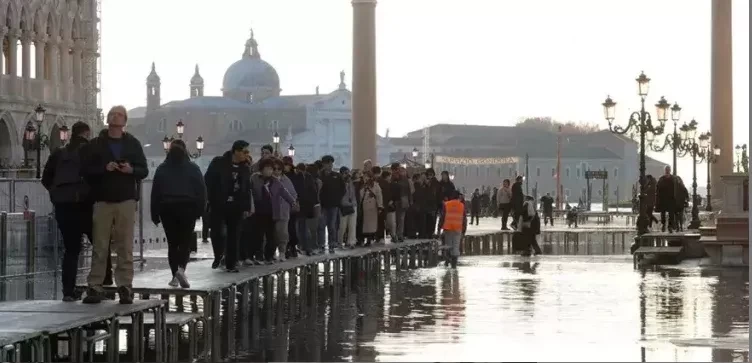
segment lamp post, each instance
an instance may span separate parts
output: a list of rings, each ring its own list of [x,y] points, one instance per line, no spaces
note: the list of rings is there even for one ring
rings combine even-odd
[[[677,169],[677,154],[680,148],[682,141],[681,137],[677,129],[681,113],[681,107],[676,103],[670,108],[671,112],[671,118],[673,122],[673,131],[671,134],[667,134],[663,146],[653,142],[653,139],[649,139],[649,145],[652,150],[658,152],[662,152],[667,148],[672,149],[672,174],[676,177]],[[664,108],[668,103],[662,96],[659,105],[660,103]]]
[[[645,109],[645,102],[649,89],[649,85],[650,79],[642,72],[636,80],[638,85],[638,94],[641,100],[641,107],[640,111],[633,112],[630,117],[628,123],[625,127],[614,125],[616,103],[609,96],[602,105],[604,108],[604,114],[611,132],[620,135],[626,134],[633,130],[639,134],[640,138],[639,161],[640,207],[640,211],[637,222],[637,234],[641,235],[648,232],[648,227],[650,218],[645,207],[646,189],[646,177],[645,179],[646,167],[645,155],[646,149],[646,137],[650,137],[663,134],[665,122],[667,118],[668,103],[662,98],[662,102],[656,104],[656,117],[658,121],[657,125],[653,123],[651,115]]]
[[[746,158],[747,150],[747,144],[744,144],[735,146],[736,160],[735,164],[737,173],[742,173],[744,168],[743,167],[746,162],[743,160]]]
[[[703,133],[698,138],[696,137],[697,127],[697,122],[694,120],[688,124],[682,125],[680,129],[681,133],[682,142],[679,148],[683,156],[690,154],[692,158],[693,169],[692,192],[692,211],[691,209],[692,218],[688,227],[690,229],[698,229],[701,223],[699,219],[699,205],[697,199],[697,164],[703,160],[705,156],[703,151],[707,146],[708,141],[710,137],[708,133]]]
[[[40,104],[35,110],[36,127],[30,120],[27,124],[25,129],[24,138],[26,142],[26,152],[33,150],[36,150],[36,178],[41,179],[41,151],[43,147],[49,143],[49,138],[41,132],[45,114],[46,112],[45,108]],[[67,126],[65,129],[65,136],[60,139],[67,139]],[[28,159],[26,159],[24,164],[28,165]],[[61,128],[61,137],[63,132]]]
[[[435,155],[434,157],[434,153],[430,153],[429,156],[424,165],[425,169],[433,168],[434,161]]]
[[[273,139],[274,149],[275,155],[278,155],[279,149],[279,145],[280,139],[279,135],[277,131],[275,131],[273,135]]]
[[[293,157],[295,156],[295,149],[292,144],[291,144],[288,149],[288,156]]]
[[[167,153],[169,150],[173,141],[177,139],[182,140],[185,130],[185,124],[180,119],[176,124],[176,137],[171,137],[165,136],[162,140],[164,152]],[[204,145],[204,140],[202,136],[198,136],[196,140],[196,145],[197,153],[192,153],[186,149],[186,153],[188,153],[189,157],[195,159],[201,156]]]
[[[708,134],[709,137],[706,149],[705,150],[707,170],[706,187],[706,206],[705,211],[712,212],[711,191],[711,164],[714,164],[717,160],[721,153],[720,147],[716,144],[711,151],[710,146],[710,134]]]

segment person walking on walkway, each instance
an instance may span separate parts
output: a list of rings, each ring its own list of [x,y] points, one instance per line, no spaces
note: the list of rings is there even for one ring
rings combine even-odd
[[[447,246],[448,257],[447,261],[451,264],[452,268],[456,268],[460,251],[460,245],[467,228],[467,216],[465,208],[465,203],[461,199],[461,194],[456,190],[451,196],[449,200],[444,202],[441,227],[443,231],[443,236],[444,242]]]
[[[511,211],[513,221],[511,227],[516,230],[519,217],[523,209],[524,200],[524,196],[522,188],[523,176],[517,176],[511,188]]]
[[[93,241],[92,230],[92,211],[93,203],[87,182],[84,178],[83,167],[86,157],[86,149],[90,132],[89,126],[83,122],[76,122],[72,128],[72,137],[68,145],[53,152],[46,163],[42,175],[41,183],[48,190],[51,202],[53,203],[56,222],[63,239],[64,251],[62,266],[62,275],[63,301],[70,302],[78,300],[79,296],[75,290],[75,286],[79,257],[81,250],[81,241],[82,235],[86,235],[90,242]],[[112,272],[111,259],[108,253],[105,285],[112,285]]]
[[[363,185],[360,191],[359,200],[363,216],[363,222],[362,231],[365,241],[364,245],[369,246],[383,237],[378,235],[379,225],[379,220],[383,215],[383,197],[381,194],[381,189],[379,185],[376,181],[371,171],[364,171],[363,176]]]
[[[553,209],[554,200],[550,193],[545,193],[547,194],[540,199],[543,211],[544,221],[544,225],[548,225],[549,220],[552,227],[554,226]]]
[[[676,228],[676,198],[675,200],[676,183],[671,173],[671,167],[666,165],[664,175],[658,179],[656,187],[656,209],[661,215],[662,232],[665,232],[667,227],[666,215],[668,214],[668,229],[669,233],[673,232]]]
[[[298,210],[291,211],[288,223],[288,230],[289,240],[285,254],[285,258],[297,258],[299,249],[302,249],[300,237],[298,236],[297,225],[298,225],[297,220],[301,218],[300,211],[300,202],[301,194],[305,191],[299,190],[300,184],[300,179],[301,175],[296,172],[292,157],[288,156],[284,156],[282,159],[283,167],[283,174],[288,178],[291,183],[291,189],[287,189],[291,193],[295,193],[298,205]]]
[[[318,193],[318,188],[315,179],[309,172],[305,163],[299,163],[296,167],[295,173],[298,177],[293,180],[298,197],[300,210],[298,216],[296,230],[301,250],[308,256],[315,254],[317,248],[317,236],[318,218],[316,212],[316,208],[319,204]]]
[[[206,208],[206,189],[202,173],[197,165],[190,161],[185,144],[181,139],[172,142],[164,162],[157,167],[154,175],[151,192],[151,214],[152,222],[157,226],[161,222],[167,238],[168,248],[168,260],[173,278],[168,284],[173,287],[180,285],[183,289],[190,287],[185,271],[190,258],[191,247],[196,240],[194,234],[196,220],[200,218]]]
[[[326,155],[321,158],[322,169],[320,174],[322,185],[320,193],[320,198],[322,210],[322,216],[325,220],[325,222],[329,252],[332,253],[340,246],[337,239],[338,235],[338,229],[340,222],[339,218],[340,214],[340,204],[345,191],[345,186],[341,175],[333,170],[334,158],[330,155]]]
[[[501,213],[501,224],[502,222],[501,230],[510,230],[507,226],[507,222],[510,214],[511,208],[511,200],[512,194],[509,179],[504,179],[500,188],[497,193],[497,201],[499,205],[499,209]]]
[[[131,304],[133,300],[132,291],[133,271],[133,236],[137,201],[140,182],[148,175],[148,167],[141,143],[132,135],[124,131],[127,120],[127,112],[124,106],[114,106],[107,114],[107,132],[92,140],[89,147],[86,171],[90,182],[91,192],[95,202],[93,208],[93,235],[94,239],[90,274],[88,278],[88,291],[83,303],[100,303],[104,298],[103,286],[107,265],[107,256],[111,243],[117,255],[117,263],[115,273],[117,289],[121,304]]]
[[[654,217],[654,212],[656,201],[657,186],[657,182],[655,178],[651,175],[646,175],[646,181],[647,179],[645,190],[645,206],[647,213],[649,216],[649,228],[652,228],[653,223],[658,224],[658,220]]]
[[[273,176],[275,165],[275,159],[264,159],[259,162],[259,173],[254,173],[251,177],[251,189],[255,206],[254,221],[254,229],[255,235],[252,252],[253,256],[258,256],[268,264],[274,263],[274,259],[277,248],[277,240],[275,236],[276,228],[276,222],[281,219],[280,211],[283,200],[292,205],[296,205],[295,200],[285,188],[280,181]]]
[[[231,272],[237,272],[238,250],[241,224],[242,220],[252,215],[254,206],[252,196],[250,192],[250,154],[248,141],[239,140],[234,142],[230,150],[212,160],[209,165],[204,176],[207,193],[208,206],[211,213],[210,219],[211,240],[214,254],[213,269],[217,269],[224,259],[226,271]]]
[[[471,206],[470,211],[471,215],[470,222],[471,226],[475,220],[476,227],[479,223],[479,217],[481,210],[481,201],[482,197],[478,188],[476,188],[471,197],[471,203],[470,201]]]
[[[350,172],[348,168],[344,166],[340,168],[340,173],[345,187],[345,191],[340,203],[340,222],[338,230],[338,242],[348,248],[354,248],[356,241],[356,231],[358,205],[357,202],[358,198],[355,190],[355,186],[351,178]]]
[[[288,246],[291,236],[289,229],[291,214],[299,210],[299,206],[297,200],[298,197],[292,182],[284,173],[284,163],[279,159],[273,159],[273,168],[272,175],[275,183],[280,185],[280,193],[274,195],[278,208],[278,212],[274,219],[274,236],[279,255],[279,261],[284,262],[287,256]]]
[[[539,256],[542,252],[537,242],[537,237],[540,233],[540,220],[537,212],[534,207],[535,199],[531,196],[525,196],[523,205],[519,213],[517,226],[518,226],[523,239],[525,242],[525,247],[522,253],[523,256],[529,256],[531,247],[535,254]]]

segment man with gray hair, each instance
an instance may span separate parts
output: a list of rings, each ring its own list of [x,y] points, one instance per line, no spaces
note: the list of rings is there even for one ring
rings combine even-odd
[[[133,300],[132,292],[133,268],[133,229],[135,221],[136,204],[139,197],[139,184],[148,174],[148,167],[141,143],[133,136],[125,132],[127,113],[124,106],[113,106],[107,115],[107,130],[91,141],[89,147],[89,158],[86,162],[84,170],[91,185],[91,195],[94,201],[93,212],[93,244],[91,268],[88,278],[87,296],[82,302],[92,304],[101,302],[105,297],[102,287],[104,278],[110,242],[117,255],[115,277],[121,304],[131,304]]]

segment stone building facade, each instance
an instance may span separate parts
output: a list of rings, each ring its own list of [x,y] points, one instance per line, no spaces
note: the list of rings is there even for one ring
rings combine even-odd
[[[96,0],[59,1],[55,0],[0,0],[0,35],[2,50],[0,57],[0,163],[4,166],[20,164],[25,156],[23,145],[24,132],[27,122],[35,120],[34,109],[40,104],[48,110],[41,126],[41,134],[50,137],[41,155],[44,161],[49,152],[60,145],[59,127],[81,121],[89,123],[95,130],[101,127],[101,112],[97,107],[98,15],[98,4]],[[31,160],[37,153],[28,153]]]
[[[446,170],[455,175],[454,183],[460,188],[470,191],[476,188],[498,186],[503,179],[513,179],[518,175],[526,175],[530,194],[537,187],[538,195],[549,193],[556,196],[557,135],[547,131],[517,127],[438,124],[429,128],[430,146],[434,168],[438,171]],[[561,149],[561,182],[566,200],[575,203],[586,194],[587,186],[585,176],[585,171],[604,170],[608,171],[608,201],[615,201],[618,190],[620,202],[630,199],[638,178],[638,161],[637,144],[631,140],[603,130],[592,134],[574,135],[563,135]],[[421,163],[425,161],[423,153],[423,129],[408,133],[406,137],[388,139],[393,146],[392,159],[411,158],[411,151],[416,148],[421,151],[417,161]],[[600,203],[603,199],[603,181],[592,180],[591,201]],[[665,164],[653,159],[647,158],[647,174],[661,175]]]
[[[280,78],[275,68],[263,59],[252,31],[240,59],[229,66],[224,76],[221,96],[205,96],[204,91],[204,81],[197,65],[190,81],[189,98],[163,103],[161,97],[161,81],[154,63],[146,80],[146,106],[129,110],[129,131],[141,139],[143,144],[148,145],[147,152],[154,165],[164,158],[161,139],[174,136],[176,123],[180,120],[185,124],[184,139],[192,148],[197,137],[201,136],[205,141],[203,156],[197,160],[198,164],[205,167],[213,156],[219,155],[228,150],[233,141],[240,139],[250,142],[254,157],[258,157],[261,146],[271,144],[275,131],[280,136],[279,153],[286,156],[290,146],[294,146],[296,162],[311,162],[326,154],[334,156],[337,165],[350,165],[351,146],[352,94],[345,82],[345,71],[340,72],[338,86],[332,91],[322,94],[317,86],[314,94],[292,95],[281,95]],[[389,148],[384,144],[382,157],[388,161]]]

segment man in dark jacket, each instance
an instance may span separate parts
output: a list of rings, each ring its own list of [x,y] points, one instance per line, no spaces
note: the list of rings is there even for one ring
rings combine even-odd
[[[425,213],[425,223],[427,230],[427,238],[432,237],[437,229],[437,216],[439,212],[443,207],[442,189],[442,185],[436,177],[434,168],[428,168],[425,173],[426,177],[427,197],[426,204],[432,206],[432,208],[428,208]]]
[[[90,142],[85,170],[90,186],[90,192],[95,202],[93,208],[93,244],[91,268],[88,280],[87,296],[83,303],[100,303],[104,297],[103,285],[106,274],[107,256],[111,243],[117,255],[115,275],[121,304],[131,304],[133,300],[132,292],[133,268],[133,229],[135,222],[136,203],[139,199],[140,183],[148,174],[147,162],[140,142],[133,136],[124,131],[127,120],[127,112],[123,106],[115,106],[107,113],[108,130]]]
[[[376,240],[380,243],[384,243],[386,232],[386,220],[389,213],[394,213],[394,208],[391,197],[390,181],[391,173],[387,170],[383,170],[378,166],[373,166],[372,171],[382,192],[382,201],[384,208],[379,213],[377,225]]]
[[[334,252],[336,248],[341,247],[337,238],[338,235],[340,206],[342,198],[345,193],[345,185],[341,175],[333,170],[334,158],[330,155],[326,155],[321,158],[322,165],[321,178],[322,186],[320,192],[320,199],[322,211],[321,218],[325,218],[328,245],[330,253]]]
[[[43,185],[49,192],[51,201],[54,206],[55,219],[63,238],[64,252],[62,267],[62,279],[63,301],[69,302],[78,300],[79,296],[75,291],[75,286],[79,257],[81,250],[81,235],[86,235],[91,244],[93,240],[92,231],[92,214],[93,202],[88,183],[84,178],[83,166],[87,158],[86,151],[90,134],[90,128],[85,122],[76,122],[72,128],[72,136],[68,145],[53,152],[45,165],[41,181]],[[112,285],[112,266],[110,254],[108,252],[104,285]]]
[[[514,229],[516,229],[520,214],[522,210],[524,202],[524,195],[522,187],[522,183],[524,178],[521,176],[517,176],[511,188],[512,193],[511,202],[511,207],[513,220],[510,226]]]
[[[471,205],[470,212],[471,216],[470,221],[471,226],[474,220],[477,227],[479,223],[479,217],[481,209],[482,196],[478,188],[476,188],[473,193],[471,197]]]
[[[671,167],[666,165],[664,175],[659,178],[656,185],[656,211],[660,212],[661,216],[662,231],[666,231],[667,226],[666,216],[668,213],[668,231],[673,232],[676,228],[676,209],[675,188],[676,184],[674,178],[671,173]]]
[[[211,214],[210,219],[211,239],[214,255],[213,269],[219,268],[223,258],[227,272],[238,272],[236,265],[238,256],[239,230],[242,220],[248,218],[252,214],[253,208],[250,181],[250,154],[247,141],[239,140],[233,143],[231,150],[213,159],[209,165],[204,176],[207,192],[207,199]],[[226,241],[223,237],[223,227],[226,227]],[[251,241],[244,241],[245,244]]]
[[[319,205],[318,190],[314,177],[307,172],[305,163],[299,163],[296,167],[293,173],[288,174],[295,188],[298,198],[300,209],[296,223],[296,232],[300,249],[308,255],[313,255],[317,249],[316,237],[317,233],[317,225],[318,221],[315,210],[317,205]]]
[[[541,197],[540,201],[542,206],[544,218],[544,225],[547,225],[550,219],[551,226],[553,226],[553,206],[554,200],[550,193],[546,193],[546,196]]]

